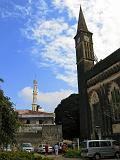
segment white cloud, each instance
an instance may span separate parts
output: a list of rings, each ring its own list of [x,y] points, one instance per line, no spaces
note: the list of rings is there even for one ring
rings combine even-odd
[[[42,92],[38,92],[38,96],[37,99],[38,103],[45,111],[49,112],[53,112],[55,108],[61,101],[62,100],[69,96],[69,95],[73,93],[73,91],[71,90],[65,90],[61,89],[61,90],[53,92],[45,92],[47,93]],[[20,94],[18,94],[21,99],[26,102],[26,101],[30,104],[32,104],[32,93],[33,89],[30,87],[26,87],[22,89],[19,93]]]
[[[22,89],[18,94],[18,96],[24,100],[24,101],[28,102],[32,102],[32,97],[33,89],[30,87],[26,87]]]
[[[32,34],[31,38],[35,40],[38,45],[33,48],[32,53],[34,56],[40,57],[44,60],[44,64],[40,59],[39,63],[45,67],[45,60],[47,64],[47,66],[51,67],[55,74],[57,79],[60,79],[64,81],[70,85],[76,87],[77,83],[76,77],[72,75],[76,74],[75,53],[74,44],[73,35],[75,28],[75,26],[71,26],[71,27],[66,23],[65,23],[64,19],[59,19],[61,18],[57,19],[54,19],[46,21],[39,21],[38,19],[37,27],[33,28],[32,29]],[[62,67],[64,71],[65,72],[60,73],[59,71]],[[45,45],[43,46],[42,47],[42,51],[38,46],[40,45]],[[29,37],[29,32],[26,32],[27,37]]]
[[[14,11],[10,12],[2,10],[1,14],[2,13],[5,17],[5,13],[7,13],[6,15],[10,16],[14,13],[16,16],[21,14],[24,17],[26,17],[26,21],[25,28],[22,30],[26,38],[33,40],[34,44],[31,50],[32,55],[35,59],[35,61],[39,67],[42,65],[45,67],[49,67],[54,73],[57,79],[60,79],[72,86],[77,86],[76,66],[75,61],[76,63],[75,49],[73,37],[75,36],[77,27],[77,23],[75,24],[69,22],[75,18],[78,22],[78,18],[80,5],[81,3],[83,10],[85,16],[86,22],[90,31],[93,32],[93,40],[95,53],[99,59],[103,59],[115,50],[120,47],[120,30],[118,29],[120,25],[120,17],[119,19],[120,14],[119,10],[120,2],[119,0],[86,0],[53,0],[51,1],[52,5],[49,2],[49,7],[45,0],[38,0],[35,4],[33,0],[28,0],[25,6],[19,6],[18,4],[14,5]],[[64,11],[68,18],[65,17]]]
[[[76,20],[78,20],[79,7],[79,3],[81,3],[85,16],[86,21],[88,25],[89,30],[93,32],[94,44],[95,53],[99,59],[103,59],[104,58],[115,50],[120,47],[120,31],[118,28],[120,25],[120,17],[119,19],[120,14],[119,10],[120,2],[119,0],[114,1],[112,0],[105,0],[107,1],[101,0],[83,0],[79,1],[79,0],[74,1],[70,0],[55,0],[53,1],[56,6],[61,9],[66,8],[68,8],[69,14],[70,15],[72,14],[75,18],[76,16]]]
[[[75,1],[71,0],[53,0],[52,2],[54,6],[59,10],[57,11],[64,12],[64,10],[66,10],[69,16],[69,20],[75,17],[77,22],[79,12],[80,4],[78,3],[81,3],[85,16],[86,22],[90,31],[93,32],[93,40],[95,53],[99,59],[103,59],[119,47],[120,41],[120,30],[116,29],[120,26],[119,11],[119,0],[116,0],[116,2],[109,0],[103,1],[105,0],[97,0],[99,1],[93,0],[81,0],[81,2],[78,0]],[[63,16],[56,19],[52,18],[51,20],[43,20],[42,22],[38,19],[36,27],[32,29],[33,36],[32,36],[38,45],[43,44],[44,44],[44,48],[42,50],[41,54],[44,62],[46,61],[46,62],[48,66],[48,62],[50,62],[49,64],[55,74],[57,79],[60,79],[72,86],[77,86],[77,80],[75,74],[76,76],[75,55],[74,42],[73,38],[76,33],[76,31],[77,25],[71,25]],[[63,73],[59,72],[59,68],[61,68],[63,68],[64,72]],[[54,72],[55,65],[54,67],[55,64],[58,69],[57,68]],[[40,53],[40,51],[38,48],[39,52],[37,53]],[[45,67],[45,63],[44,63],[40,64],[44,64]]]
[[[119,37],[120,31],[117,29],[119,25],[120,27],[119,10],[120,1],[116,0],[115,2],[110,0],[105,1],[101,0],[102,1],[94,1],[94,5],[86,11],[86,16],[88,20],[90,30],[92,30],[94,39],[94,43],[95,53],[99,58],[99,59],[104,58],[115,50],[120,47],[120,35]]]
[[[47,12],[48,8],[47,3],[43,0],[37,0],[34,4],[34,0],[27,0],[23,2],[16,1],[16,2],[11,1],[7,1],[1,0],[0,3],[0,17],[3,18],[19,18],[17,17],[24,19],[22,18],[26,18],[26,23],[29,24],[27,23],[31,24],[30,23],[34,25],[33,22],[33,20],[35,24],[36,19],[39,18],[43,18]],[[21,4],[24,3],[23,5]]]
[[[12,1],[6,1],[2,0],[0,3],[0,16],[3,18],[13,17],[15,18],[19,17],[17,20],[21,18],[24,19],[24,25],[21,30],[26,39],[30,39],[33,43],[30,49],[32,57],[35,61],[38,67],[48,67],[54,72],[56,79],[59,79],[65,82],[71,86],[77,87],[77,80],[75,58],[76,60],[74,41],[73,37],[74,37],[76,33],[80,4],[81,4],[89,30],[93,33],[93,40],[95,53],[99,59],[103,59],[115,50],[120,47],[120,11],[119,13],[120,0],[74,0],[55,0],[49,1],[50,6],[48,6],[47,0],[37,0],[36,2],[33,0],[26,0],[24,6],[19,4],[17,0],[16,3],[12,3]],[[70,90],[60,90],[60,91],[45,93],[42,92],[38,94],[38,103],[43,106],[45,110],[50,111],[60,103],[61,99],[65,98],[73,92]],[[22,100],[27,102],[31,105],[32,99],[32,87],[26,87],[20,91],[19,96]],[[74,22],[71,21],[74,20]]]

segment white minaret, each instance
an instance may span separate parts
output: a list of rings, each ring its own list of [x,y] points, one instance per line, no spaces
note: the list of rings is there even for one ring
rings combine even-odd
[[[37,87],[38,85],[36,80],[33,80],[33,98],[32,107],[32,111],[37,111]]]

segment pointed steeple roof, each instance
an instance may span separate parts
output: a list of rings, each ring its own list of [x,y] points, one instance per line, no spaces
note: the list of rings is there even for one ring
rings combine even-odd
[[[79,14],[78,25],[77,32],[79,32],[81,30],[88,31],[88,30],[85,20],[81,6],[80,5],[80,10]]]

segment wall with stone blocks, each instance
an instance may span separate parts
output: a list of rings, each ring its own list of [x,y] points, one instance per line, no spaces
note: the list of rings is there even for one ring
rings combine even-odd
[[[62,140],[62,126],[60,125],[45,125],[45,126],[43,125],[41,130],[37,130],[36,128],[36,132],[34,132],[35,128],[35,125],[34,128],[33,132],[32,129],[31,130],[29,126],[29,131],[27,128],[25,133],[25,129],[23,128],[24,131],[22,133],[22,127],[20,130],[17,134],[16,139],[18,144],[25,143],[31,143],[35,146],[39,145],[40,144],[46,143],[46,142],[50,144],[50,145],[54,145],[55,143],[63,141]]]

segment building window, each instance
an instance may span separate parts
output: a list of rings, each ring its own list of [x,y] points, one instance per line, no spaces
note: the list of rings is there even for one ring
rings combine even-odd
[[[89,142],[89,147],[99,147],[99,141],[95,141],[93,142]]]
[[[101,126],[102,122],[102,112],[100,106],[100,104],[98,103],[96,104],[94,104],[93,107],[94,123],[95,128],[97,126]]]
[[[26,124],[30,124],[30,120],[28,120],[27,119]]]
[[[43,120],[39,120],[39,124],[43,124]]]
[[[111,91],[111,102],[110,103],[112,112],[112,116],[115,122],[116,121],[120,121],[120,90],[115,88]]]
[[[101,141],[101,147],[106,147],[111,146],[111,145],[110,141]]]

